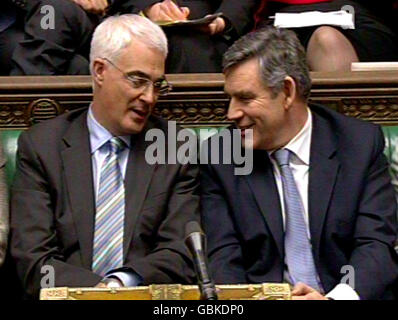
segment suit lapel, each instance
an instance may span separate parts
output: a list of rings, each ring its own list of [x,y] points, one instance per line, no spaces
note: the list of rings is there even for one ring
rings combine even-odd
[[[90,146],[89,135],[86,120],[87,112],[84,112],[73,122],[63,138],[65,144],[65,148],[61,153],[63,167],[65,174],[65,179],[70,199],[70,202],[81,249],[81,256],[84,267],[91,269],[92,257],[92,249],[95,209],[94,198],[93,175],[92,170]]]
[[[132,137],[132,142],[125,177],[125,192],[126,196],[125,211],[125,219],[124,256],[126,257],[134,234],[137,227],[137,222],[140,212],[148,191],[152,176],[157,165],[151,165],[146,162],[145,157],[145,151],[151,142],[145,141],[145,132],[153,127],[153,123],[149,122],[145,131],[137,135]]]
[[[313,112],[313,126],[311,143],[309,181],[308,194],[308,198],[310,229],[313,248],[316,258],[319,258],[319,251],[320,243],[323,227],[339,169],[339,162],[336,153],[336,146],[335,135],[328,121]]]
[[[269,159],[267,152],[263,151],[254,151],[254,163],[253,172],[249,175],[245,176],[256,200],[258,206],[265,219],[268,226],[275,241],[281,257],[284,257],[284,237],[283,224],[280,204],[280,200],[272,169],[272,165]]]

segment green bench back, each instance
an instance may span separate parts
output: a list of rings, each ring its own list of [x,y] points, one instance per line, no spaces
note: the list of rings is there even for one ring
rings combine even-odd
[[[392,178],[392,182],[398,194],[398,126],[385,126],[382,127],[385,137],[386,146],[385,147],[385,154],[390,164],[390,170]],[[6,176],[8,185],[11,185],[14,177],[16,165],[16,160],[17,144],[18,138],[22,130],[2,130],[0,137],[7,161],[6,168]],[[213,129],[210,127],[196,127],[191,129],[198,135],[200,129]],[[206,138],[213,133],[209,130],[207,135],[201,135],[202,140]],[[224,127],[215,127],[217,131],[222,129]]]
[[[7,162],[6,165],[6,177],[8,185],[11,186],[14,177],[16,166],[16,160],[17,144],[19,136],[23,130],[2,130],[0,137]]]

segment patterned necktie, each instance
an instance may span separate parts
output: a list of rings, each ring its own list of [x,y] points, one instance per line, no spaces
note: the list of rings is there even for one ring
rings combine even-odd
[[[308,238],[306,224],[304,218],[304,209],[293,175],[292,171],[289,165],[290,151],[286,149],[279,149],[273,154],[280,168],[283,190],[286,216],[285,237],[285,254],[289,273],[294,285],[298,282],[302,282],[318,290],[320,289],[317,279],[316,270],[312,253],[310,241]]]
[[[123,266],[123,244],[124,222],[125,200],[125,193],[122,175],[118,160],[118,154],[122,151],[125,146],[124,142],[117,137],[113,137],[104,145],[108,148],[109,152],[102,166],[100,174],[100,179],[96,204],[95,229],[94,234],[92,270],[103,277],[108,271]]]

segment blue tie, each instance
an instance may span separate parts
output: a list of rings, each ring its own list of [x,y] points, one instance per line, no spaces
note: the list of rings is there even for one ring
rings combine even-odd
[[[107,147],[109,152],[102,166],[100,174],[100,179],[96,204],[95,229],[94,233],[92,270],[99,275],[104,276],[109,271],[123,266],[123,244],[124,222],[125,200],[125,193],[123,179],[118,160],[118,155],[125,146],[124,142],[117,137],[113,137],[103,147]]]
[[[306,224],[304,218],[304,209],[289,163],[291,152],[286,149],[279,149],[273,154],[280,168],[282,181],[286,216],[285,239],[285,249],[286,261],[289,273],[294,285],[298,282],[302,282],[317,290],[320,289],[317,279],[317,275],[311,248],[310,240],[308,238]]]

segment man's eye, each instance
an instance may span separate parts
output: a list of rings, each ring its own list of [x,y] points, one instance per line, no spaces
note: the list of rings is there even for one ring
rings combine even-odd
[[[134,87],[141,87],[147,84],[148,80],[141,78],[133,78],[131,77],[129,78]]]
[[[252,100],[252,97],[250,96],[241,96],[237,98],[241,101],[248,101]]]

